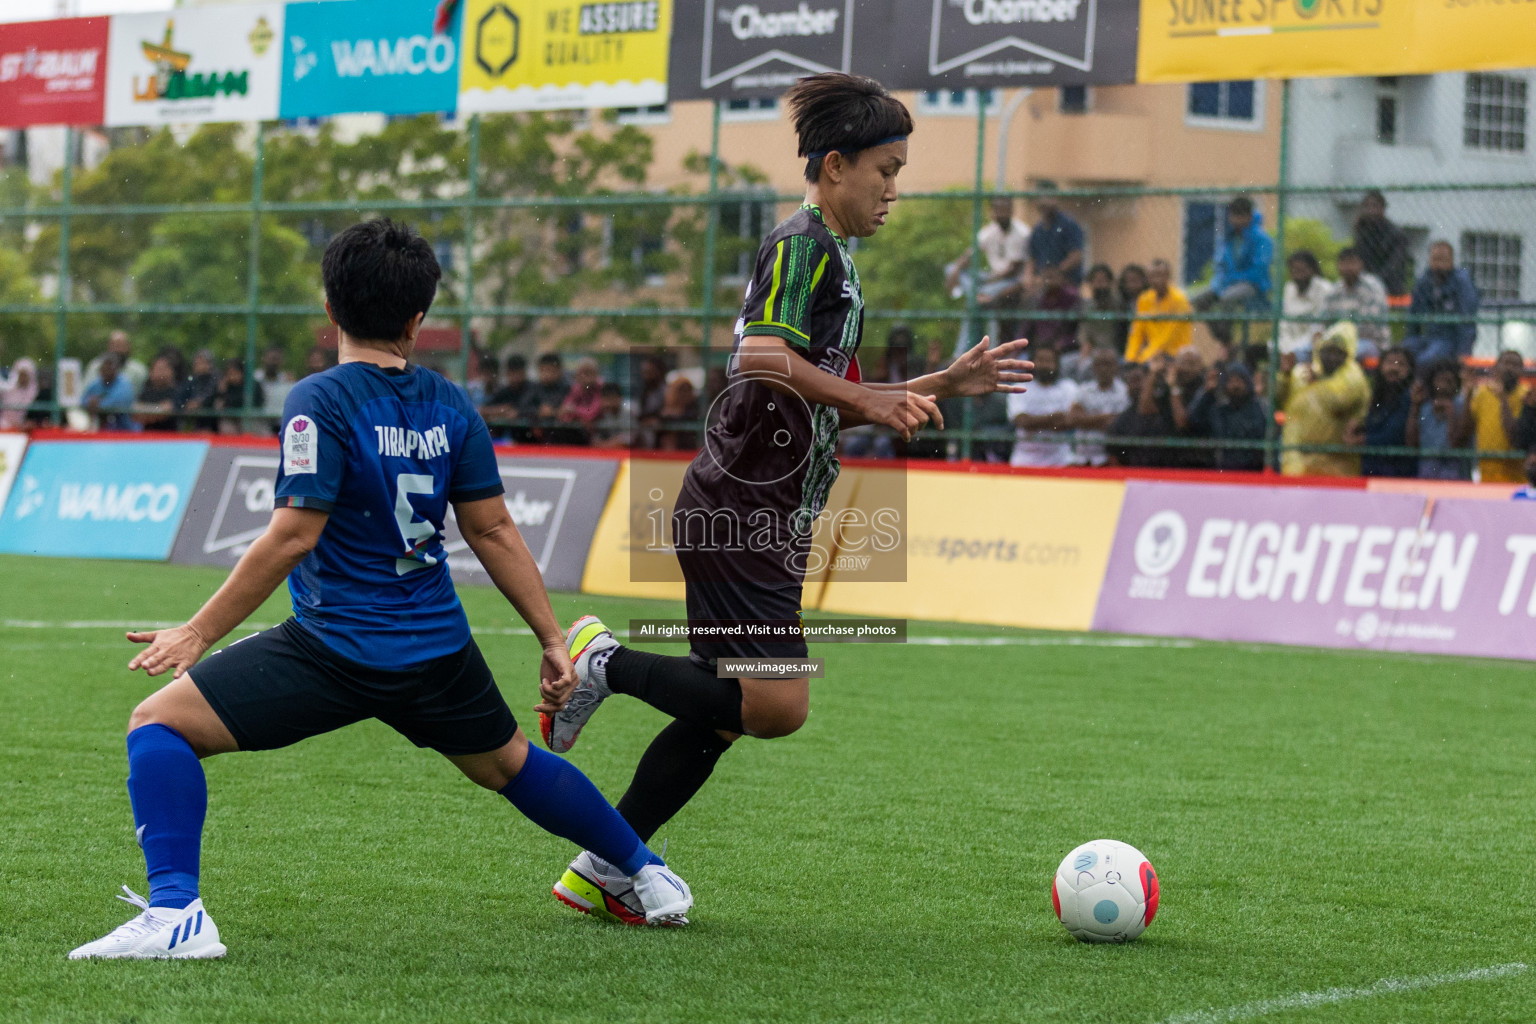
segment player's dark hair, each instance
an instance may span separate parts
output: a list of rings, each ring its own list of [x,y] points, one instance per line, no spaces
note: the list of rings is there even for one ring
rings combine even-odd
[[[537,362],[539,366],[552,365],[558,367],[563,368],[563,361],[559,353],[553,352],[546,352],[539,356]]]
[[[1340,250],[1335,258],[1336,262],[1347,258],[1360,259],[1361,257],[1359,250],[1352,246],[1346,246]]]
[[[1238,196],[1230,201],[1227,208],[1229,214],[1244,215],[1252,215],[1254,211],[1254,205],[1252,199],[1247,196]]]
[[[801,79],[783,96],[798,137],[799,155],[807,159],[805,178],[811,184],[818,180],[824,156],[836,150],[856,162],[860,151],[912,134],[913,122],[908,109],[877,81],[867,77],[828,71]]]
[[[383,217],[349,227],[330,241],[322,259],[322,275],[326,297],[339,328],[352,338],[360,341],[393,342],[402,338],[412,317],[430,310],[442,272],[431,245],[409,226]]]
[[[508,373],[519,372],[526,372],[527,368],[527,360],[525,356],[521,354],[515,353],[507,357],[504,370]]]

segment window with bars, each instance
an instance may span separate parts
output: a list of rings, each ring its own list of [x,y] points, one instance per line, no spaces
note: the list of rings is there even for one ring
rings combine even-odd
[[[1378,144],[1391,146],[1397,144],[1399,131],[1399,80],[1396,76],[1376,78],[1376,124],[1375,137]]]
[[[727,100],[721,111],[721,121],[735,122],[776,120],[778,116],[778,100],[772,97],[761,98],[735,98]]]
[[[1484,301],[1518,301],[1521,297],[1522,236],[1501,234],[1490,232],[1463,232],[1460,243],[1463,264],[1468,270]]]
[[[1466,75],[1464,115],[1464,145],[1469,148],[1506,152],[1525,152],[1527,131],[1528,82],[1516,76],[1478,73]]]
[[[1193,83],[1188,88],[1186,114],[1186,120],[1193,125],[1216,127],[1237,127],[1251,130],[1262,126],[1262,94],[1261,83],[1249,80],[1236,81]]]
[[[978,99],[986,104],[988,109],[993,109],[995,98],[994,89],[965,89],[963,90],[927,90],[919,94],[918,105],[918,113],[929,115],[976,115]]]
[[[646,126],[668,124],[671,120],[670,103],[641,107],[623,107],[615,109],[616,123],[623,125]]]

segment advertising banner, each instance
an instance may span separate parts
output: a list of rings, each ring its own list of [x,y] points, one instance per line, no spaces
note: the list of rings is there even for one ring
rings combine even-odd
[[[674,555],[667,559],[672,576],[659,571],[635,573],[634,561],[637,554],[644,556],[648,511],[664,517],[669,514],[670,506],[664,504],[665,495],[675,495],[689,462],[681,460],[647,462],[641,474],[662,496],[655,501],[656,508],[636,507],[633,498],[636,460],[627,459],[619,464],[617,477],[602,512],[592,539],[580,588],[584,592],[618,596],[651,598],[682,601],[684,590]],[[659,483],[664,476],[670,485]]]
[[[1529,0],[1494,2],[1427,0],[1254,0],[1213,3],[1208,0],[1171,0],[1142,3],[1137,80],[1155,82],[1319,76],[1388,75],[1529,66],[1536,51],[1536,4]]]
[[[507,507],[550,588],[578,590],[589,546],[618,469],[617,459],[570,459],[502,455],[498,458]],[[209,451],[172,550],[171,561],[232,568],[271,520],[279,455],[277,448],[215,448]],[[450,507],[443,538],[455,582],[487,585],[491,582],[461,535]]]
[[[0,433],[0,510],[4,509],[7,497],[19,470],[27,444],[28,435],[19,433]]]
[[[550,589],[579,590],[589,549],[618,472],[619,460],[602,458],[555,458],[503,455],[498,458],[507,507]],[[450,511],[444,542],[454,579],[461,583],[490,584],[489,578],[462,537]]]
[[[146,442],[40,441],[30,445],[12,493],[0,518],[0,552],[39,555],[163,560],[168,557],[209,445],[201,442]]]
[[[850,0],[704,0],[680,5],[672,38],[670,98],[674,100],[713,98],[745,98],[775,96],[785,91],[800,77],[826,71],[853,71],[879,77],[889,66],[890,0],[873,3]]]
[[[667,100],[667,64],[673,0],[623,0],[591,3],[578,0],[464,0],[459,110],[463,113],[660,105]]]
[[[907,581],[900,583],[854,582],[834,568],[820,596],[820,610],[896,617],[988,623],[1037,628],[1085,630],[1089,627],[1116,528],[1125,484],[1117,481],[1069,480],[995,474],[970,474],[925,470],[905,471],[910,534],[906,537]],[[860,468],[860,478],[902,472]]]
[[[38,125],[100,125],[104,119],[109,18],[102,17],[0,24],[0,125],[17,128]]]
[[[459,22],[456,18],[447,34],[432,34],[433,9],[414,0],[332,0],[325,2],[291,4],[287,7],[280,111],[283,118],[314,117],[353,112],[412,114],[433,111],[452,112],[456,106],[459,84]]]
[[[167,13],[114,15],[111,20],[107,73],[106,124],[111,126],[271,120],[278,117],[283,58],[284,4],[179,8]]]
[[[888,86],[920,89],[1134,83],[1136,75],[1136,42],[1141,4],[1136,0],[894,0],[894,25],[923,26],[928,30],[895,32],[891,43],[895,64],[883,79]]]
[[[1536,658],[1536,632],[1529,627],[1536,614],[1536,509],[1519,502],[1500,503],[1325,489],[1208,486],[1131,481],[1093,625],[1095,629],[1168,636],[1452,654]]]
[[[176,563],[216,565],[231,569],[251,544],[265,530],[272,516],[276,475],[280,456],[276,447],[240,448],[218,446],[208,450],[169,559]]]

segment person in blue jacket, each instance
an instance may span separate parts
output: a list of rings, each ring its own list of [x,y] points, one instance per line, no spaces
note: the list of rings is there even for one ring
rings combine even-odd
[[[1214,260],[1214,276],[1208,288],[1193,297],[1191,302],[1198,311],[1206,312],[1214,308],[1233,314],[1261,309],[1268,305],[1271,287],[1271,266],[1274,254],[1273,240],[1262,228],[1262,214],[1256,210],[1250,197],[1240,196],[1233,199],[1227,207],[1227,227]],[[1212,333],[1225,345],[1230,344],[1233,318],[1211,321]]]
[[[1449,241],[1439,240],[1430,244],[1427,270],[1414,285],[1410,312],[1412,316],[1463,314],[1468,319],[1426,323],[1416,319],[1411,325],[1409,336],[1404,338],[1403,347],[1412,352],[1421,367],[1448,358],[1464,359],[1471,354],[1477,335],[1476,318],[1480,303],[1479,293],[1467,270],[1456,266],[1454,249]]]

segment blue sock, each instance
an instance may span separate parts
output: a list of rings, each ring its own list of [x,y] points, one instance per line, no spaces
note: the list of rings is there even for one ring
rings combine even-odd
[[[182,909],[198,898],[200,843],[207,803],[206,781],[200,762],[187,741],[180,734],[164,725],[150,724],[129,732],[127,743],[130,772],[127,782],[137,834],[146,859],[151,906]]]
[[[559,757],[530,745],[524,766],[517,776],[499,792],[533,822],[551,833],[571,841],[616,866],[627,875],[635,875],[644,865],[662,863],[580,770]]]

